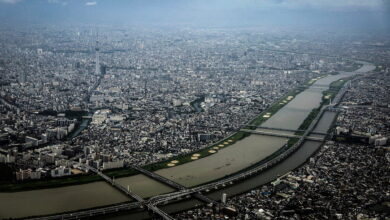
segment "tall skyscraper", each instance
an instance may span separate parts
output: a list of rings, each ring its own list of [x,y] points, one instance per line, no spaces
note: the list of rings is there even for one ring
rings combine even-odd
[[[95,73],[97,76],[100,72],[100,68],[99,57],[99,42],[97,39],[96,44],[96,49],[95,47],[96,55],[96,60],[95,69]]]

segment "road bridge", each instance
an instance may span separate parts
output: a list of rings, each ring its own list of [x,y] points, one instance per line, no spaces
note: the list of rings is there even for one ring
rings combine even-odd
[[[185,190],[188,188],[184,186],[169,179],[155,173],[142,168],[134,165],[130,165],[131,168],[138,171],[143,174],[151,178],[169,186],[178,190]],[[196,193],[192,195],[192,196],[197,199],[208,204],[210,203],[214,204],[217,202],[207,197],[199,192]]]
[[[298,130],[283,128],[266,127],[264,126],[248,125],[245,126],[248,127],[261,129],[268,130],[280,131],[295,132],[293,133],[298,132],[303,132],[306,130]]]
[[[131,198],[136,200],[140,205],[141,208],[145,208],[150,211],[151,211],[156,214],[157,214],[161,217],[166,220],[170,220],[174,219],[166,213],[157,207],[150,203],[147,203],[143,198],[136,194],[132,192],[129,188],[127,189],[123,186],[117,183],[111,178],[106,175],[100,171],[94,168],[87,165],[86,166],[87,168],[101,177],[107,182],[109,183],[118,190]]]
[[[292,129],[280,128],[266,127],[262,126],[250,125],[246,125],[246,127],[250,127],[255,128],[266,130],[283,131],[292,132],[296,133],[297,132],[303,132],[306,130],[301,130],[297,129],[297,130]],[[328,133],[318,132],[311,131],[310,134],[324,135],[325,137],[327,134]]]
[[[271,136],[287,138],[300,138],[303,137],[298,135],[292,134],[285,134],[272,132],[268,132],[255,130],[245,129],[243,129],[239,130],[248,133]],[[322,142],[325,139],[318,137],[316,137],[306,136],[303,138],[307,140],[318,141]]]

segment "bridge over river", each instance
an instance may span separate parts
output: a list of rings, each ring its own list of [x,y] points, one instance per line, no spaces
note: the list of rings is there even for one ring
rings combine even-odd
[[[114,178],[111,178],[106,175],[100,171],[90,166],[85,165],[88,169],[102,177],[103,179],[114,187],[118,190],[131,198],[136,200],[141,208],[146,207],[148,211],[149,210],[158,215],[163,219],[167,220],[171,220],[175,219],[173,218],[163,211],[157,207],[150,203],[146,202],[143,198],[131,191],[129,187],[127,189],[120,184],[114,181]]]
[[[269,132],[256,130],[246,129],[243,129],[239,130],[248,133],[260,135],[265,135],[279,137],[295,138],[299,138],[302,136],[291,134],[283,133]],[[316,137],[306,136],[305,139],[314,141],[318,141],[322,142],[324,139],[325,138]],[[316,132],[317,134],[320,132]],[[322,134],[324,133],[319,133]],[[326,135],[325,133],[324,135]]]

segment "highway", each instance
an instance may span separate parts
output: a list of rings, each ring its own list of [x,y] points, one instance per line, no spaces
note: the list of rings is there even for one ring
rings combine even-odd
[[[162,183],[167,185],[178,190],[187,190],[187,188],[186,187],[171,180],[157,174],[153,172],[151,172],[140,167],[134,165],[130,165],[131,168],[138,171],[143,174]],[[216,204],[217,202],[207,197],[201,193],[199,192],[196,193],[191,196],[207,204],[213,203],[211,204]]]
[[[85,165],[88,169],[102,177],[103,179],[115,188],[131,198],[131,199],[135,199],[137,201],[141,208],[146,208],[154,213],[159,215],[161,217],[166,220],[170,220],[173,219],[173,218],[163,211],[154,205],[145,201],[144,199],[130,190],[117,183],[112,179],[100,171],[94,168],[87,165]]]

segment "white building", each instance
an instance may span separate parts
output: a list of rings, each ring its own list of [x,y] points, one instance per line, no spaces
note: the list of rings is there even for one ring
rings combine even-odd
[[[120,161],[107,162],[103,162],[103,166],[102,169],[104,170],[111,169],[120,168],[124,167],[124,161],[122,160],[118,160]]]
[[[71,169],[67,167],[59,166],[61,167],[56,168],[52,170],[51,171],[51,176],[54,177],[59,177],[71,175]]]

